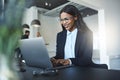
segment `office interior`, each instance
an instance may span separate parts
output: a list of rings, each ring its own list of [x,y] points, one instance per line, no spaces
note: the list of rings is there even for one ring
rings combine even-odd
[[[83,16],[84,20],[89,28],[93,31],[93,61],[96,63],[104,63],[108,65],[109,69],[113,69],[120,70],[120,42],[119,44],[120,36],[119,26],[120,24],[120,14],[119,16],[120,11],[119,6],[120,8],[120,0],[57,0],[31,0],[29,1],[27,0],[26,1],[32,5],[28,5],[27,6],[24,12],[22,24],[28,24],[30,27],[30,34],[29,38],[33,38],[37,37],[35,35],[38,30],[43,38],[44,38],[48,52],[50,57],[54,56],[56,51],[56,34],[62,30],[62,28],[59,21],[59,12],[62,8],[64,6],[68,4],[71,4],[77,6]],[[37,19],[39,20],[41,24],[40,27],[35,27],[31,26],[31,23],[33,19]],[[53,5],[57,4],[57,3],[61,2],[61,4],[57,5],[55,6],[57,7],[53,7]],[[56,3],[52,4],[51,1],[57,1]],[[32,1],[31,3],[29,2],[31,1]],[[42,2],[39,2],[40,1]],[[35,4],[32,4],[33,3]],[[43,5],[45,6],[42,6]]]

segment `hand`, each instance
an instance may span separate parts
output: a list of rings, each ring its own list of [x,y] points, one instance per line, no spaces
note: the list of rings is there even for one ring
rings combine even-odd
[[[70,60],[69,59],[65,59],[65,62],[64,60],[63,65],[70,65]]]
[[[70,63],[69,59],[58,59],[52,58],[50,59],[53,65],[53,67],[65,65],[69,65]]]
[[[53,65],[53,67],[63,66],[64,65],[60,63],[60,59],[50,58],[52,59],[50,59]]]
[[[67,65],[71,64],[70,63],[69,59],[57,59],[56,62],[58,64]]]
[[[57,66],[56,60],[57,61],[55,58],[51,58],[50,60],[52,63],[54,68],[55,67]]]

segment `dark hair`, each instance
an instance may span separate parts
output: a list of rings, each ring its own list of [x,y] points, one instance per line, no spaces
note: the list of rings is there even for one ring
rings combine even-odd
[[[26,30],[25,29],[25,33],[30,33],[30,31]]]
[[[77,20],[75,22],[76,27],[81,31],[84,31],[82,32],[87,31],[90,29],[86,26],[85,22],[84,22],[82,17],[79,11],[75,6],[71,5],[66,5],[60,12],[60,14],[63,12],[67,13],[73,16],[73,17],[77,17]]]

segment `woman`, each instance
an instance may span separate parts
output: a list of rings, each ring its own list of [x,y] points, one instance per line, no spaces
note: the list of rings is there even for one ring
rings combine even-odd
[[[86,66],[90,64],[91,64],[92,60],[93,43],[93,35],[92,33],[86,25],[83,20],[81,15],[79,11],[75,6],[71,5],[68,5],[64,7],[60,12],[60,20],[61,24],[64,29],[64,30],[57,34],[57,42],[56,51],[56,55],[53,59],[52,57],[51,60],[54,66],[65,65],[71,65],[71,64],[75,65]]]

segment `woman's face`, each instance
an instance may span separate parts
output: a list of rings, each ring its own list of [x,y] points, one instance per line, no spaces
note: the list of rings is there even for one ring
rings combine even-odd
[[[62,24],[65,29],[70,31],[70,32],[74,30],[76,28],[75,24],[75,20],[77,20],[77,17],[75,17],[67,13],[63,12],[60,14],[60,16],[61,26]]]

